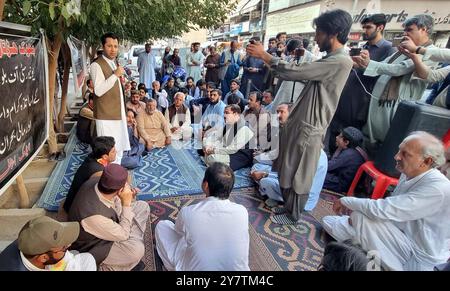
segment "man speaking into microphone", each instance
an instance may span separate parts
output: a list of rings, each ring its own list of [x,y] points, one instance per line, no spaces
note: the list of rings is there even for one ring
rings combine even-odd
[[[96,121],[97,136],[112,136],[115,140],[115,148],[117,152],[115,163],[120,165],[124,151],[130,150],[126,118],[124,97],[119,78],[125,74],[124,68],[116,63],[119,47],[119,37],[112,33],[106,33],[101,38],[103,49],[103,55],[96,59],[91,66],[90,72],[94,85],[94,117]]]

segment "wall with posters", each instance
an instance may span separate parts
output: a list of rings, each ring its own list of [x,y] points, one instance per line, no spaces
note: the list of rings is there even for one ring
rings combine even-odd
[[[357,1],[357,6],[354,5],[355,1],[351,0],[342,0],[336,1],[334,5],[324,5],[326,1],[322,1],[322,11],[329,9],[341,8],[347,11],[352,15],[354,23],[352,30],[357,31],[361,29],[359,22],[368,14],[381,13],[386,13],[388,22],[386,29],[393,31],[403,31],[402,23],[407,19],[415,15],[424,13],[432,16],[435,20],[435,31],[450,31],[450,2],[447,0],[432,0],[422,1],[400,0],[393,1],[387,0],[363,0]]]
[[[42,38],[36,38],[6,34],[0,31],[0,151],[0,196],[14,180],[17,175],[21,173],[42,147],[48,136],[49,115],[48,110],[48,95],[46,53]]]

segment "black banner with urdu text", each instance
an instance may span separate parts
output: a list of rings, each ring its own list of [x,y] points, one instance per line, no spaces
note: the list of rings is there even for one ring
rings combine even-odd
[[[29,160],[33,158],[46,140],[48,132],[48,117],[45,50],[42,39],[12,35],[0,33],[0,194],[4,192],[14,177],[23,170]]]

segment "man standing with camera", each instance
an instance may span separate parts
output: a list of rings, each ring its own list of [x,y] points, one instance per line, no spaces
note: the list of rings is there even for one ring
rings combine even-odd
[[[342,91],[353,64],[351,60],[345,52],[343,45],[347,42],[352,23],[352,15],[342,10],[327,11],[314,20],[316,31],[315,39],[319,46],[321,51],[327,51],[327,56],[315,62],[297,64],[284,61],[265,52],[263,46],[259,43],[248,45],[247,50],[249,55],[263,59],[272,69],[276,75],[285,80],[291,81],[308,80],[307,85],[299,96],[285,125],[280,131],[283,141],[280,145],[278,158],[274,161],[273,170],[279,173],[279,180],[285,207],[286,213],[272,216],[271,220],[276,223],[283,224],[295,224],[299,221],[310,192],[313,180],[317,167],[324,135],[335,111]]]
[[[398,105],[403,100],[418,100],[422,97],[428,82],[413,75],[415,68],[414,62],[408,57],[400,52],[393,54],[380,63],[370,59],[370,55],[368,51],[362,51],[360,56],[352,57],[358,67],[365,69],[364,75],[372,77],[379,76],[374,86],[371,96],[366,126],[363,128],[363,132],[369,137],[370,152],[376,152],[378,145],[383,142],[390,127]],[[433,31],[434,20],[432,16],[424,14],[420,14],[408,19],[403,23],[404,31],[403,36],[413,41],[419,48],[424,47],[429,48],[434,47],[430,38]],[[429,60],[425,62],[427,66],[435,67],[438,63]]]
[[[379,77],[364,76],[364,70],[356,68],[351,71],[348,79],[340,98],[339,104],[333,119],[328,129],[324,144],[327,152],[331,155],[336,148],[335,143],[335,139],[342,129],[351,126],[361,130],[366,123],[370,100],[370,95],[376,82]],[[363,30],[363,39],[368,42],[362,47],[369,52],[370,59],[379,62],[396,52],[396,48],[391,45],[393,44],[383,38],[383,33],[387,22],[385,14],[374,14],[365,18],[360,22]],[[359,55],[361,50],[357,50],[351,49],[350,55]]]

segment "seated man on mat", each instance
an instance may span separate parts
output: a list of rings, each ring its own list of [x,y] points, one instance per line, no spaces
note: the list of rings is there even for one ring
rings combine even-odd
[[[127,109],[127,126],[130,145],[130,151],[124,151],[121,163],[122,166],[128,169],[133,169],[139,167],[143,165],[143,155],[146,155],[147,153],[144,154],[145,149],[145,145],[140,142],[140,137],[137,130],[137,123],[136,121],[137,113],[131,109]]]
[[[134,201],[137,191],[131,188],[127,182],[128,178],[128,171],[120,165],[110,164],[104,170],[100,178],[95,176],[83,184],[73,202],[69,212],[69,221],[78,221],[81,226],[80,235],[70,248],[83,252],[88,252],[93,255],[100,270],[105,271],[128,271],[137,266],[144,255],[144,233],[150,213],[149,205],[143,201]]]
[[[367,159],[367,155],[361,147],[363,140],[363,134],[357,128],[351,127],[345,127],[336,138],[336,143],[337,149],[330,160],[328,162],[328,169],[323,188],[337,192],[347,192],[359,168]]]
[[[245,120],[241,116],[241,112],[238,105],[227,105],[224,110],[225,126],[222,132],[217,131],[211,134],[205,139],[203,151],[205,155],[205,161],[208,166],[216,162],[220,162],[230,166],[233,171],[235,171],[245,167],[251,166],[253,158],[253,150],[249,148],[249,143],[254,135],[254,134],[249,127],[245,125]]]
[[[189,140],[192,135],[191,118],[189,110],[184,104],[184,100],[185,96],[183,92],[177,92],[174,97],[174,104],[168,107],[165,113],[165,118],[168,123],[171,132],[171,136],[173,140]]]
[[[73,201],[76,195],[83,184],[93,176],[100,176],[103,171],[105,166],[115,161],[116,157],[115,142],[114,137],[104,136],[95,138],[92,144],[92,151],[85,159],[76,172],[66,198],[63,204],[63,210],[60,208],[57,219],[65,221]]]
[[[17,239],[7,247],[0,255],[0,271],[96,271],[97,269],[94,257],[89,253],[79,253],[75,251],[69,251],[68,248],[78,237],[80,228],[78,222],[59,222],[47,216],[40,216],[40,217],[32,219],[25,224],[20,231]]]
[[[376,200],[350,197],[344,197],[336,201],[332,209],[338,214],[347,214],[351,212],[350,216],[327,216],[323,218],[324,229],[338,241],[351,239],[366,251],[377,250],[383,269],[391,270],[433,270],[434,266],[445,263],[450,256],[448,245],[450,238],[450,181],[436,168],[444,162],[444,148],[441,141],[426,132],[413,132],[403,140],[395,157],[397,168],[402,174],[396,188],[390,197]]]
[[[175,223],[167,220],[160,221],[156,226],[155,233],[156,249],[165,266],[168,270],[183,271],[249,271],[249,244],[248,213],[246,208],[229,200],[229,196],[234,186],[235,176],[230,167],[221,163],[214,163],[206,170],[202,185],[202,188],[207,198],[196,204],[181,208]]]
[[[147,102],[145,111],[137,116],[137,122],[138,132],[140,136],[145,142],[147,151],[151,151],[155,147],[162,148],[171,144],[171,133],[168,123],[161,112],[156,109],[157,103],[155,99],[151,99]]]
[[[255,160],[259,162],[254,164],[251,170],[251,176],[258,185],[258,190],[263,197],[267,196],[265,203],[277,215],[270,217],[276,223],[282,222],[279,218],[283,218],[284,209],[276,206],[284,203],[280,186],[277,172],[272,171],[272,161],[278,157],[279,142],[272,142],[272,151],[262,153],[255,156]],[[318,165],[311,189],[306,203],[304,209],[306,211],[312,211],[315,207],[319,199],[325,177],[327,170],[327,158],[325,153],[322,149],[318,164]],[[288,119],[290,111],[292,107],[292,103],[281,103],[277,108],[278,122],[280,127],[284,126]],[[279,139],[279,136],[272,137]]]

